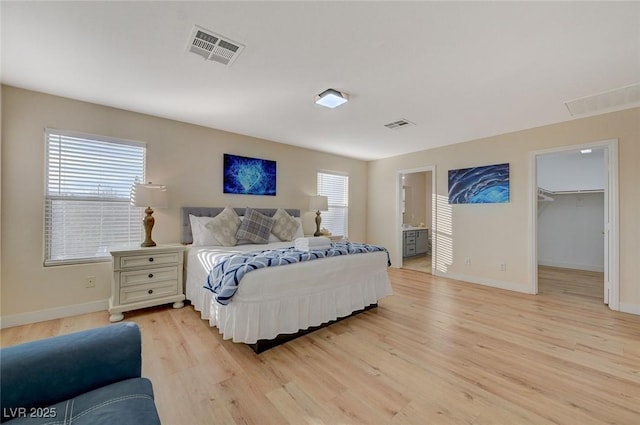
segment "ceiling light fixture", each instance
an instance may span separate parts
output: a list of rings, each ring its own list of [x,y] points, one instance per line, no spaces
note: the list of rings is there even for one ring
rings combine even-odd
[[[582,154],[588,154],[592,153],[592,149],[581,149],[580,152]]]
[[[334,108],[343,104],[348,101],[348,94],[340,92],[334,89],[328,89],[316,96],[315,103],[328,108]]]

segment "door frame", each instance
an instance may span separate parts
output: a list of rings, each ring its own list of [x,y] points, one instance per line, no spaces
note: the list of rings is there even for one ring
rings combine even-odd
[[[402,200],[402,192],[403,186],[402,175],[407,174],[425,172],[431,172],[431,191],[432,219],[429,230],[431,235],[431,243],[432,268],[431,272],[433,276],[437,255],[436,249],[437,245],[437,223],[436,182],[436,168],[435,164],[416,168],[399,170],[396,173],[396,195],[397,200],[396,205],[396,257],[393,262],[400,269],[403,264],[403,257]]]
[[[538,228],[537,211],[538,204],[537,197],[537,156],[589,148],[605,148],[605,170],[606,182],[605,186],[604,261],[604,268],[605,290],[604,299],[611,310],[619,311],[619,257],[618,253],[619,239],[618,219],[619,215],[619,205],[618,139],[611,139],[602,141],[566,146],[542,150],[533,151],[529,152],[529,168],[530,174],[529,178],[530,214],[529,218],[530,230],[529,238],[530,242],[529,263],[529,293],[538,294],[538,255],[537,250],[538,246],[537,239]]]

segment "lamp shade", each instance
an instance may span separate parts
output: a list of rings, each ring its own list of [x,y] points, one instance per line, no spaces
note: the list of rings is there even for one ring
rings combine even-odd
[[[166,185],[146,184],[134,184],[131,191],[130,200],[131,205],[137,207],[143,207],[166,208],[168,207],[168,197]]]
[[[309,206],[309,210],[314,211],[328,211],[328,197],[326,196],[317,195],[311,197],[310,200]]]

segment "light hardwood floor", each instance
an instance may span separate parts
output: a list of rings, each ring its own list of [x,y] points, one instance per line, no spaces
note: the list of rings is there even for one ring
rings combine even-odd
[[[538,290],[540,294],[543,294],[571,299],[575,302],[595,303],[602,304],[604,301],[604,273],[600,272],[577,270],[560,268],[545,266],[538,266],[539,281]]]
[[[258,355],[245,346],[224,340],[189,306],[179,310],[157,308],[126,314],[125,319],[139,323],[143,334],[143,374],[152,379],[161,418],[164,425],[235,424],[497,424],[627,424],[640,424],[640,316],[613,312],[601,303],[562,291],[531,296],[440,278],[414,271],[390,269],[394,295],[381,301],[378,308],[348,319]],[[1,330],[2,346],[107,324],[109,314],[102,312]]]
[[[431,255],[417,255],[419,256],[407,257],[403,258],[402,268],[412,270],[428,273],[432,273],[432,260]]]

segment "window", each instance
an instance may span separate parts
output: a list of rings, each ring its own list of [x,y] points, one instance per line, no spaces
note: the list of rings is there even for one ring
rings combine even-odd
[[[328,202],[329,212],[323,212],[321,216],[322,220],[321,227],[328,229],[334,235],[348,236],[348,175],[325,172],[317,172],[317,193],[328,197]]]
[[[130,190],[133,183],[144,181],[146,147],[144,143],[120,140],[97,136],[47,129],[45,133],[46,155],[45,186],[45,265],[77,263],[110,259],[110,247],[127,244],[139,243],[142,235],[142,209],[130,207]]]

